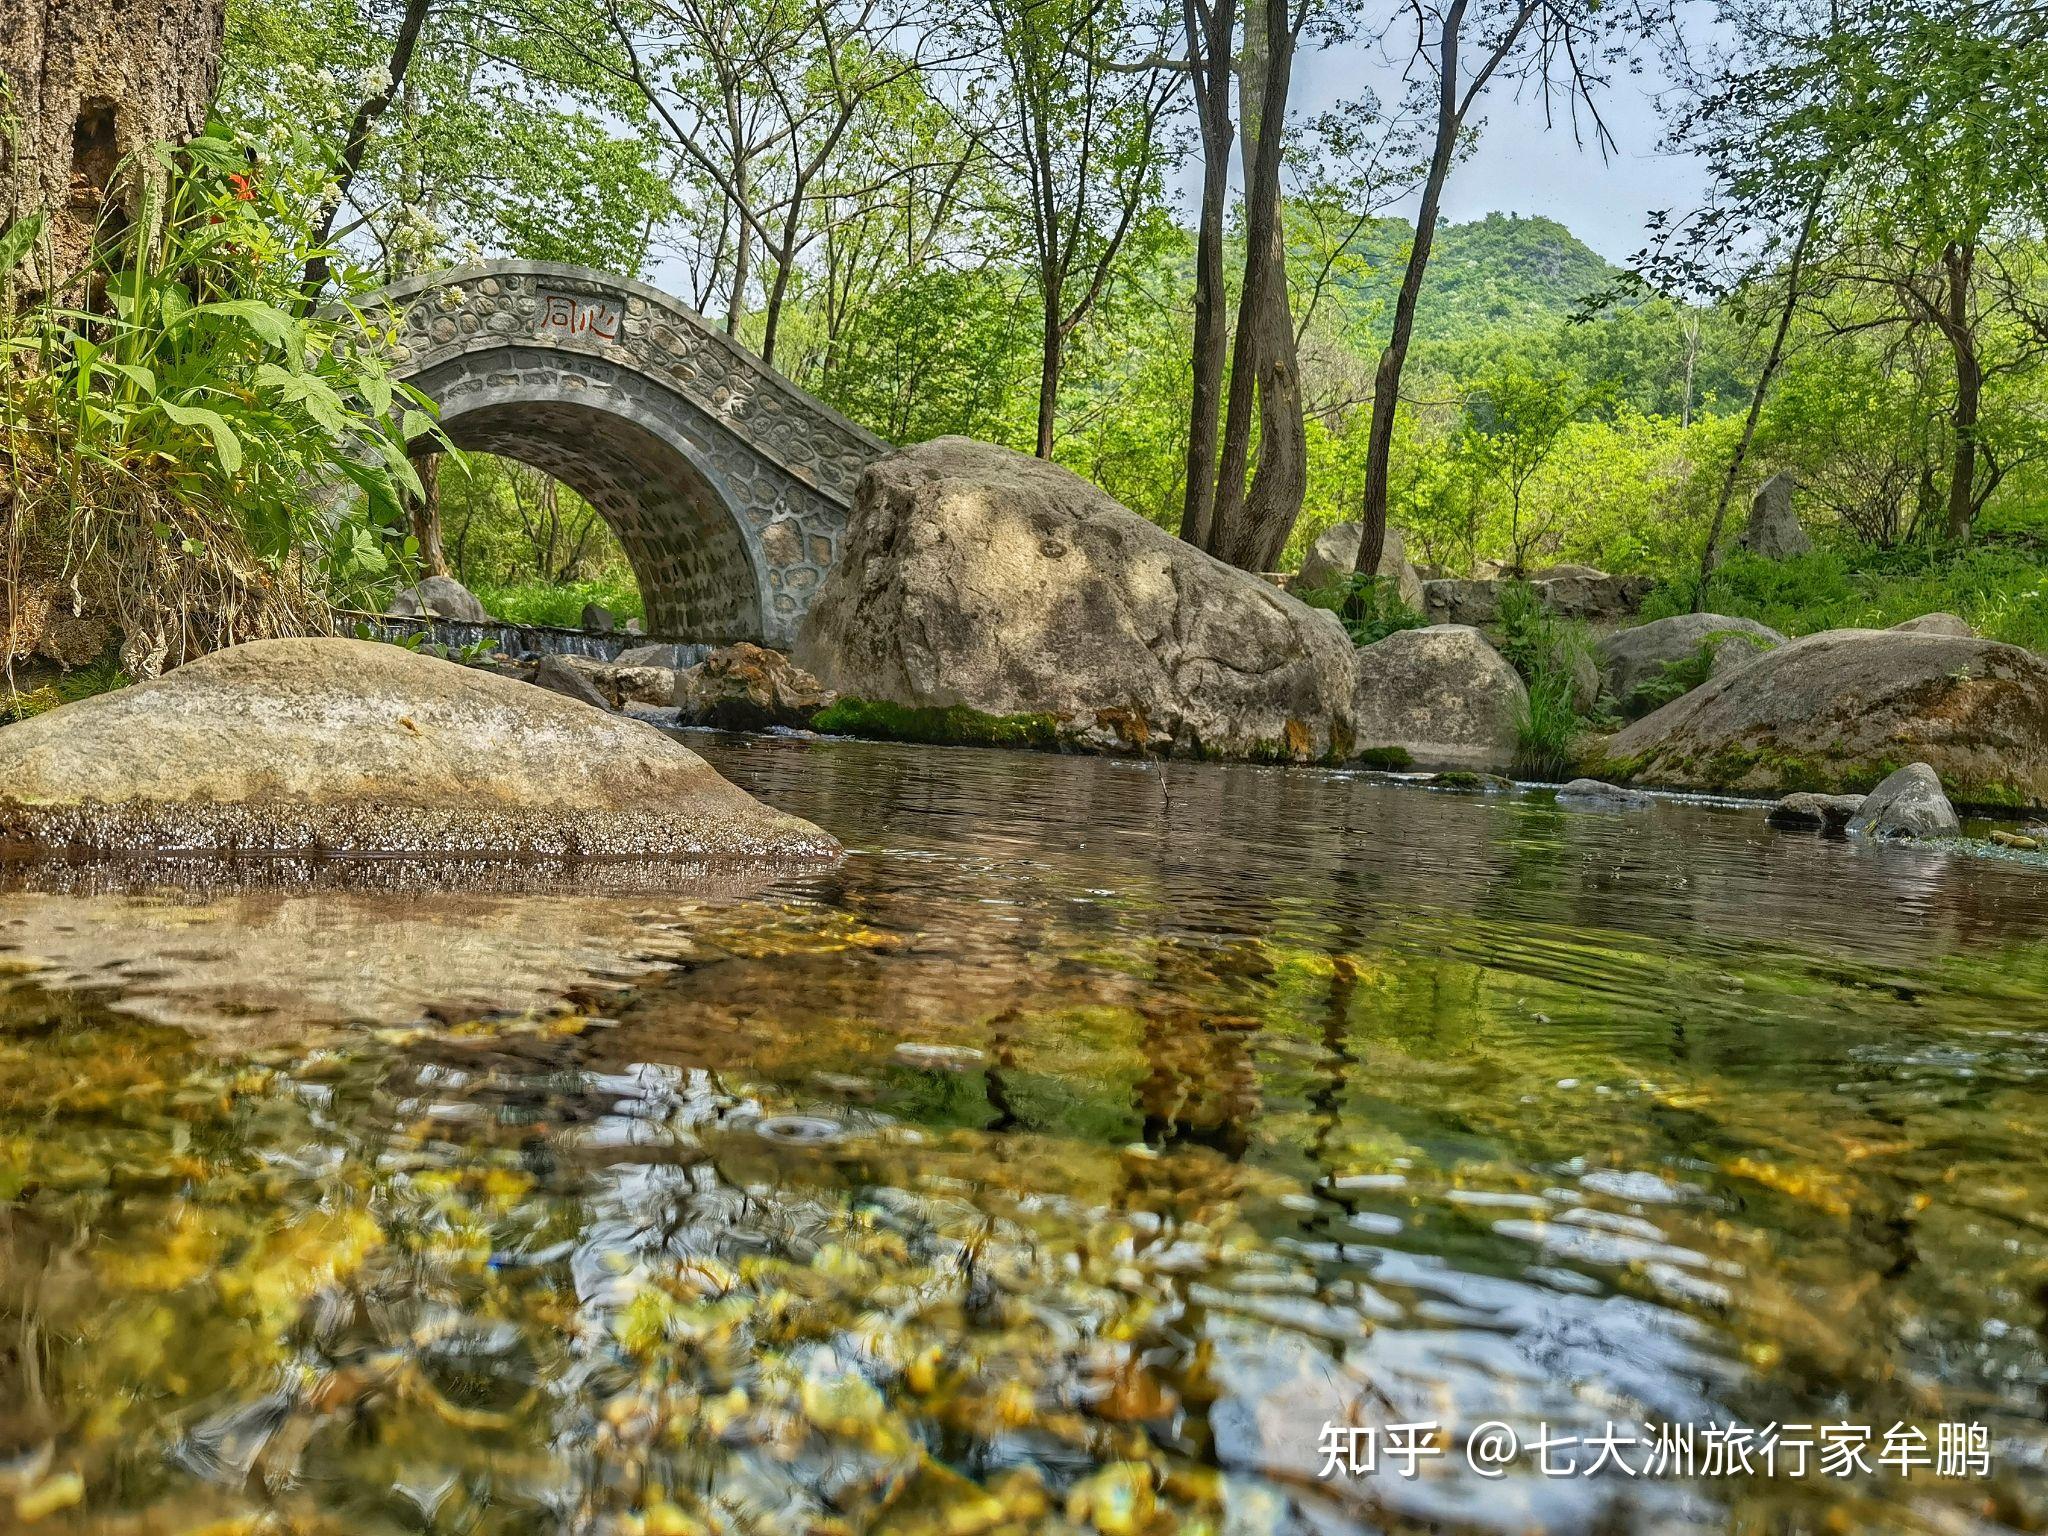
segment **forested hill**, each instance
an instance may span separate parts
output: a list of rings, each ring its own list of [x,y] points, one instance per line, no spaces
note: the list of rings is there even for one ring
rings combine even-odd
[[[1589,293],[1606,287],[1620,272],[1554,219],[1493,213],[1478,221],[1440,225],[1417,316],[1417,337],[1427,341],[1461,341],[1490,331],[1547,328],[1571,313]],[[1415,228],[1407,219],[1377,220],[1352,246],[1350,256],[1333,269],[1331,283],[1343,306],[1375,336],[1385,330]]]

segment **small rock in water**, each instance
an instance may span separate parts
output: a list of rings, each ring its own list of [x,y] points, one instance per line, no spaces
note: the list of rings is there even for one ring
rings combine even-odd
[[[1847,826],[1850,834],[1883,838],[1946,836],[1960,832],[1960,823],[1933,769],[1925,763],[1913,763],[1896,771],[1874,788]]]
[[[1767,816],[1769,826],[1785,830],[1842,832],[1867,798],[1861,795],[1830,795],[1808,792],[1786,795],[1773,806]]]
[[[824,1144],[842,1139],[846,1129],[837,1122],[820,1116],[790,1114],[767,1117],[756,1122],[754,1129],[759,1136],[772,1141],[796,1144]]]
[[[2038,850],[2042,845],[2039,838],[1995,828],[1989,833],[1990,841],[1999,846],[2028,851]]]
[[[1578,778],[1563,784],[1555,794],[1559,805],[1575,805],[1606,809],[1627,809],[1647,807],[1653,803],[1653,797],[1644,791],[1628,788],[1589,778]]]
[[[980,1065],[984,1059],[983,1052],[973,1048],[913,1042],[903,1042],[894,1047],[893,1058],[901,1064],[942,1070],[963,1071]]]
[[[532,679],[535,685],[602,710],[609,711],[610,705],[591,679],[558,656],[547,656],[541,660]]]

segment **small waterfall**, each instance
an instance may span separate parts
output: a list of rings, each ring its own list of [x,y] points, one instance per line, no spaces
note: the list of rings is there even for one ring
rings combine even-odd
[[[672,658],[662,663],[680,669],[697,664],[717,648],[712,644],[622,633],[600,634],[576,629],[497,622],[467,622],[425,616],[400,617],[345,610],[338,614],[345,630],[369,638],[400,643],[419,642],[452,653],[494,650],[522,659],[545,655],[574,655],[601,662],[613,662],[623,651],[646,646],[662,646],[674,652]]]

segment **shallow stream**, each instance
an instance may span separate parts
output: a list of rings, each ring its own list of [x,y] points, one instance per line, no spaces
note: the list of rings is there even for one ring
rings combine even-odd
[[[838,834],[845,863],[759,890],[640,883],[442,892],[421,877],[185,895],[19,871],[0,901],[0,1527],[99,1532],[1028,1532],[2042,1530],[2048,1520],[2048,877],[1994,860],[1771,833],[1755,808],[1563,813],[1542,796],[1461,796],[1335,773],[695,735],[689,740],[745,788]]]

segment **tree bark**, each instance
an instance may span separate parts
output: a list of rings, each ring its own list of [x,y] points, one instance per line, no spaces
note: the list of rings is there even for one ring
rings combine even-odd
[[[24,217],[47,216],[47,253],[32,262],[31,286],[42,292],[61,291],[85,264],[104,211],[116,218],[134,215],[143,184],[138,177],[156,174],[144,153],[152,143],[181,143],[202,131],[219,77],[226,0],[0,0],[0,82],[10,100],[0,106],[0,114],[20,120],[13,147],[0,138],[0,229]]]
[[[1192,395],[1180,538],[1205,550],[1211,541],[1216,488],[1216,455],[1228,337],[1224,240],[1233,127],[1230,118],[1231,69],[1236,20],[1236,0],[1184,0],[1191,78],[1202,147],[1203,173],[1196,256],[1192,356]]]
[[[1969,312],[1969,301],[1975,254],[1973,246],[1951,244],[1942,257],[1948,283],[1943,330],[1953,352],[1957,380],[1955,401],[1952,413],[1952,461],[1948,491],[1945,536],[1950,543],[1967,543],[1972,533],[1976,504],[1976,483],[1983,374]]]
[[[1058,315],[1058,294],[1052,294],[1046,300],[1042,338],[1041,375],[1037,404],[1035,454],[1040,459],[1051,460],[1053,456],[1055,421],[1060,382],[1063,371],[1066,330]]]
[[[1360,545],[1355,570],[1369,576],[1377,573],[1384,550],[1392,437],[1402,375],[1411,340],[1420,287],[1426,274],[1440,209],[1442,192],[1452,164],[1462,120],[1458,89],[1458,65],[1462,26],[1469,0],[1454,0],[1444,17],[1440,40],[1438,112],[1432,153],[1417,219],[1415,238],[1403,275],[1388,342],[1376,368],[1370,423]]]
[[[445,550],[441,514],[440,477],[443,455],[439,453],[424,453],[414,461],[424,493],[411,504],[411,520],[419,551],[420,570],[423,576],[447,576],[452,574]]]
[[[1223,557],[1247,570],[1273,570],[1299,516],[1307,481],[1307,449],[1296,336],[1288,288],[1280,174],[1297,31],[1290,15],[1291,0],[1271,0],[1268,13],[1267,74],[1261,102],[1258,170],[1262,179],[1248,228],[1248,238],[1264,242],[1266,273],[1256,317],[1260,429],[1259,453],[1237,540]]]

